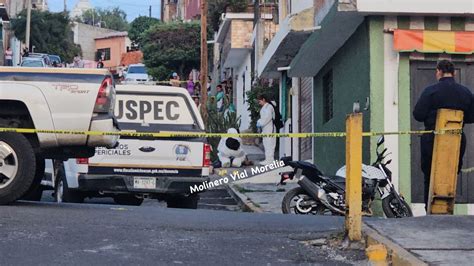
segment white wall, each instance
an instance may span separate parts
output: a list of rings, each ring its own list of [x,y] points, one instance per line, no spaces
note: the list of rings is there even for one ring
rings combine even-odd
[[[250,126],[250,114],[247,109],[248,109],[248,105],[246,101],[247,98],[243,96],[244,92],[251,90],[251,58],[249,53],[246,57],[243,63],[239,68],[235,68],[233,73],[235,78],[237,76],[234,89],[236,93],[235,102],[238,117],[241,116],[241,125],[240,130],[247,130]],[[244,80],[245,75],[245,84],[243,84]]]
[[[387,132],[397,132],[399,129],[399,121],[398,110],[399,106],[398,102],[398,79],[399,57],[399,53],[393,49],[393,34],[384,34],[384,130]],[[399,138],[398,134],[393,136],[385,136],[385,146],[391,154],[389,159],[392,159],[392,165],[391,169],[392,173],[392,180],[397,190],[399,183]],[[397,18],[393,16],[394,17],[387,16],[385,19],[384,28],[397,28]],[[371,99],[372,102],[377,99]]]

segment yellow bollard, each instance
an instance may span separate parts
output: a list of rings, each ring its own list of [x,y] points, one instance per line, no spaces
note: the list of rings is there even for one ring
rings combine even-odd
[[[350,241],[361,241],[361,217],[362,195],[362,176],[361,178],[362,170],[362,120],[363,118],[362,113],[354,113],[347,116],[346,121],[346,172],[346,202],[347,208],[345,225]]]
[[[449,132],[448,133],[435,135],[432,160],[428,206],[427,210],[429,214],[453,214],[455,202],[459,161],[461,138],[461,134],[457,133]],[[436,131],[447,130],[461,130],[463,125],[463,111],[444,109],[438,110],[436,125]]]
[[[388,252],[384,245],[380,244],[373,244],[375,245],[370,245],[366,250],[366,254],[369,261],[369,265],[377,265],[384,266],[389,264],[387,262]]]

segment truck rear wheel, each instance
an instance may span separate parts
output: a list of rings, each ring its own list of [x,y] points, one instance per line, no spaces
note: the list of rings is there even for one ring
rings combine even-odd
[[[64,203],[62,202],[71,203],[84,203],[84,195],[79,191],[74,190],[69,188],[68,185],[67,180],[64,169],[64,166],[62,162],[56,164],[55,162],[55,167],[58,167],[55,170],[56,175],[55,188],[55,201],[58,203]]]
[[[14,202],[26,193],[30,188],[34,180],[36,169],[36,158],[32,146],[25,136],[17,133],[11,133],[0,133],[0,204],[6,204]]]

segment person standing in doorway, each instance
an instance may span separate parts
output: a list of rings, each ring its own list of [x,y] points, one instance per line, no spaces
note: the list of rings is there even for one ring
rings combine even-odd
[[[4,56],[5,60],[5,66],[13,66],[13,52],[9,46],[5,52]]]
[[[459,84],[455,80],[455,67],[453,63],[447,60],[442,60],[437,64],[436,71],[436,76],[438,83],[425,88],[415,106],[413,113],[415,119],[420,122],[423,122],[426,130],[434,130],[436,126],[437,111],[442,108],[460,110],[464,112],[464,123],[474,123],[474,102],[473,95],[469,89]],[[421,168],[424,175],[424,192],[425,210],[427,207],[429,190],[434,139],[434,134],[425,134],[421,136]],[[459,164],[459,171],[461,171],[463,157],[466,147],[466,137],[463,132],[461,140],[461,146]]]
[[[257,122],[257,128],[260,128],[263,134],[275,133],[276,131],[274,124],[275,114],[274,107],[270,103],[268,97],[265,95],[258,95],[257,97],[258,103],[261,107],[260,114],[260,118]],[[259,163],[262,165],[271,164],[274,160],[274,155],[276,144],[276,138],[272,137],[263,137],[263,144],[265,152],[265,160]]]

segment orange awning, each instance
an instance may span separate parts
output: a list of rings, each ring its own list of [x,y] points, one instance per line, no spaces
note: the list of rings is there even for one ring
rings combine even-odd
[[[451,54],[470,54],[474,53],[474,31],[438,31],[416,30],[394,30],[394,49],[401,52],[412,52],[414,51],[426,53],[443,53],[443,52]]]

